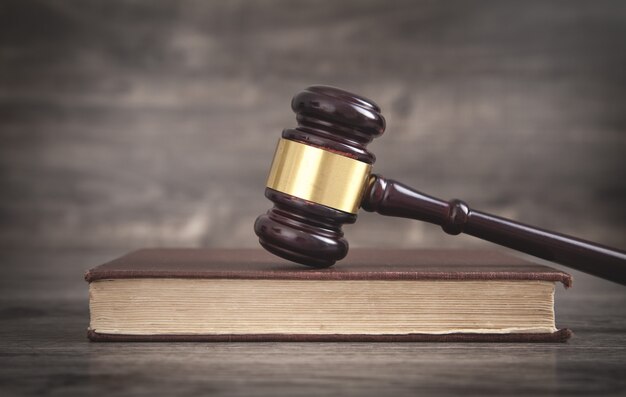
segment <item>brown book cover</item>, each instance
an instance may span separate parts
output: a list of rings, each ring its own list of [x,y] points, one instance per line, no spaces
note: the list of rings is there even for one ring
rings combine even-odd
[[[570,275],[550,267],[536,264],[495,251],[477,250],[415,250],[353,249],[345,260],[330,268],[324,269],[309,268],[280,259],[260,249],[143,249],[129,254],[89,270],[85,275],[85,280],[90,283],[99,280],[145,278],[271,280],[500,280],[542,281],[560,282],[568,289],[573,281]],[[570,330],[562,329],[552,333],[492,333],[405,334],[235,334],[135,335],[100,333],[88,330],[89,340],[102,342],[131,341],[310,341],[397,342],[401,341],[414,342],[434,341],[439,342],[565,342],[572,334]]]

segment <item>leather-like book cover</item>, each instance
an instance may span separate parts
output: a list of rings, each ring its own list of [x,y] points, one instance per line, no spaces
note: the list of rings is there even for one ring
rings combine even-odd
[[[84,276],[87,282],[105,279],[151,278],[204,279],[271,279],[294,280],[534,280],[560,282],[568,289],[572,283],[572,276],[561,271],[491,250],[444,250],[440,249],[420,250],[352,249],[347,258],[332,267],[323,269],[311,268],[289,262],[259,249],[170,249],[141,249],[89,270]],[[255,341],[370,342],[563,342],[573,335],[569,329],[562,329],[552,333],[523,333],[493,334],[477,333],[376,335],[368,334],[302,334],[162,335],[139,335],[105,334],[88,330],[89,340],[105,342],[180,341],[251,342]]]

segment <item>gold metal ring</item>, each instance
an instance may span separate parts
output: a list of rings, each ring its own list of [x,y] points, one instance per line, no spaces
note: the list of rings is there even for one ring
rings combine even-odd
[[[322,149],[297,142],[281,138],[278,143],[266,186],[270,188],[296,197],[349,213],[356,214],[360,205],[366,182],[371,170],[370,164]]]

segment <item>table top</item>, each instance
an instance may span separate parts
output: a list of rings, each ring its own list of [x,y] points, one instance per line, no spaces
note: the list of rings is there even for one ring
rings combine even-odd
[[[3,274],[0,280],[0,353],[4,359],[0,369],[0,394],[5,395],[180,395],[308,395],[335,394],[358,395],[470,395],[507,394],[516,395],[591,394],[616,395],[626,393],[626,289],[618,285],[573,271],[574,287],[568,290],[557,287],[557,326],[571,328],[576,336],[566,344],[396,343],[90,343],[85,336],[88,319],[88,288],[83,279],[84,271],[124,253],[119,251],[78,251],[5,251],[0,253]]]

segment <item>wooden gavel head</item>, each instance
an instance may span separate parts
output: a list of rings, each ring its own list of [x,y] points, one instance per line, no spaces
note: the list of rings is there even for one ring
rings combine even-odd
[[[380,113],[380,108],[371,100],[336,88],[324,86],[311,86],[293,97],[291,105],[298,122],[298,128],[284,130],[278,144],[264,195],[275,204],[267,213],[257,218],[254,227],[260,243],[267,250],[286,259],[314,267],[329,267],[348,253],[348,243],[343,236],[342,225],[354,223],[375,157],[365,146],[385,131],[385,120]]]
[[[626,285],[626,252],[503,218],[470,208],[464,201],[457,199],[446,201],[422,193],[394,180],[370,173],[376,157],[366,149],[367,144],[384,132],[385,122],[377,105],[372,101],[336,88],[314,85],[297,94],[292,101],[292,108],[297,115],[298,128],[284,130],[278,143],[264,194],[275,204],[267,213],[257,218],[254,229],[262,246],[278,256],[313,267],[328,267],[347,255],[348,243],[343,237],[342,225],[355,222],[359,207],[382,215],[409,218],[438,225],[447,233],[453,235],[464,233],[544,259],[575,268]]]

